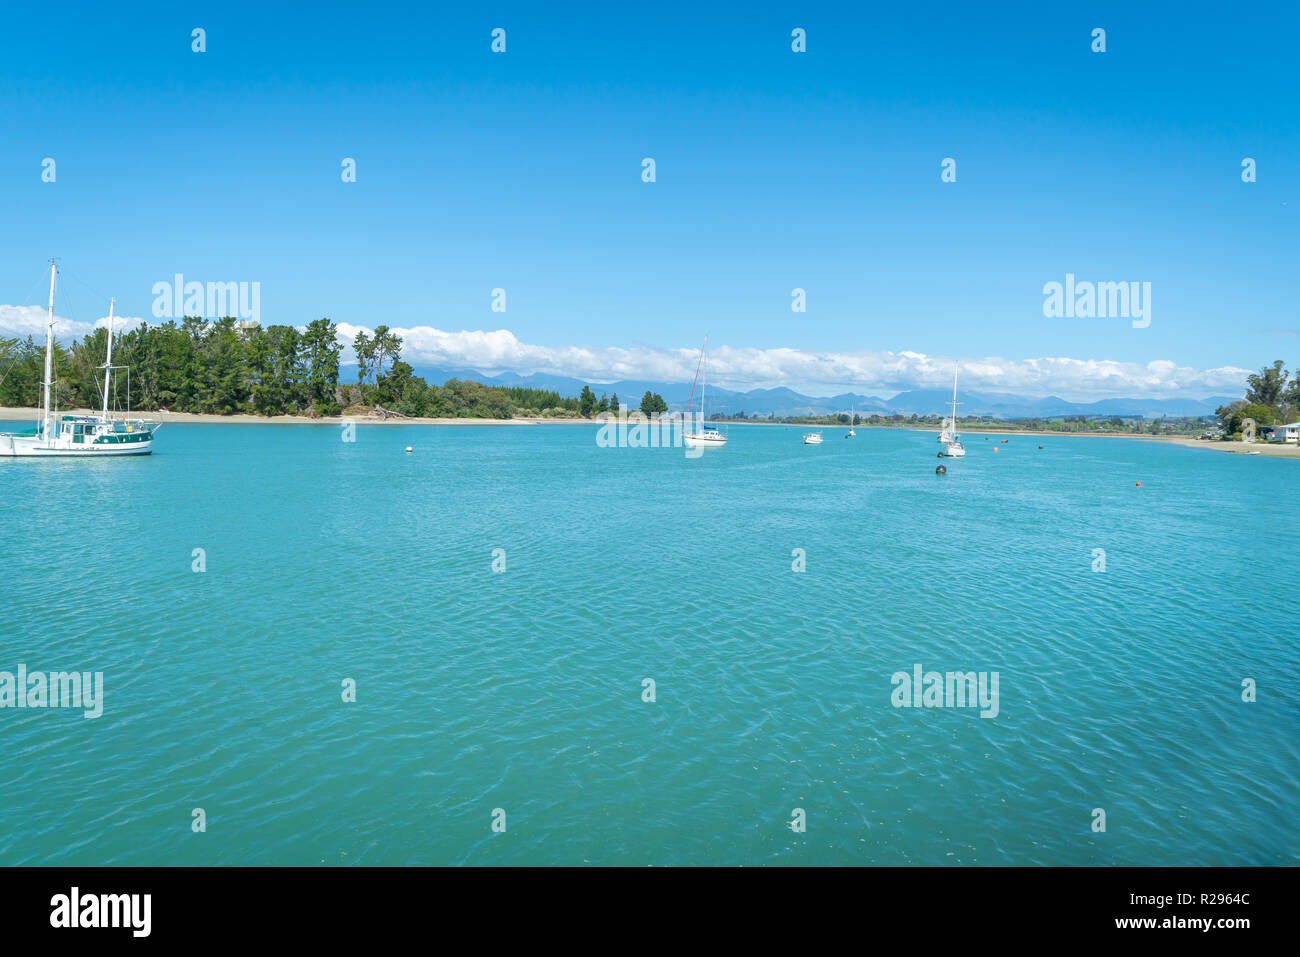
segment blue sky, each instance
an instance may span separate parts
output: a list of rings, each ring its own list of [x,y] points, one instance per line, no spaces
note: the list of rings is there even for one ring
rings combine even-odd
[[[417,365],[467,364],[600,378],[673,377],[709,333],[722,380],[733,386],[788,385],[819,393],[839,384],[877,393],[940,382],[960,357],[978,386],[1035,394],[1209,394],[1269,360],[1300,364],[1297,215],[1300,210],[1300,72],[1294,52],[1300,7],[1133,4],[954,6],[759,4],[570,5],[549,13],[539,4],[285,6],[233,3],[119,8],[8,6],[0,39],[0,331],[18,332],[43,300],[41,265],[56,254],[68,272],[58,314],[93,323],[115,294],[120,314],[150,317],[154,283],[182,272],[187,280],[260,282],[262,323],[303,324],[325,314],[349,329],[385,324],[409,330],[408,357]],[[1085,280],[1151,282],[1151,326],[1135,330],[1126,319],[1045,319],[1042,286],[1069,273]],[[791,288],[807,290],[807,313],[791,313]],[[356,158],[357,183],[340,182],[342,158]],[[490,52],[492,28],[507,30],[507,53]],[[940,182],[942,158],[957,160],[957,183]],[[807,30],[807,53],[790,51],[792,28]],[[1258,182],[1241,182],[1242,158],[1257,160]],[[492,288],[507,290],[507,312],[490,311]],[[191,52],[192,28],[206,29],[207,53]],[[641,182],[641,158],[655,158],[657,182]],[[1106,29],[1106,53],[1090,51],[1092,28]],[[57,182],[41,182],[43,158],[56,159]]]

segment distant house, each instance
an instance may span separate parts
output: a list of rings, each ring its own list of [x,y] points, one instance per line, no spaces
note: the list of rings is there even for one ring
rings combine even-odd
[[[1300,422],[1297,422],[1288,424],[1273,426],[1272,430],[1271,440],[1281,442],[1292,444],[1300,444]]]

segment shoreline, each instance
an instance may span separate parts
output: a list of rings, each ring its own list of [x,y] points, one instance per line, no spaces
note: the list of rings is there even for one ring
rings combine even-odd
[[[229,415],[202,413],[180,413],[159,410],[146,412],[133,412],[129,415],[168,424],[297,424],[340,426],[348,421],[369,425],[602,425],[601,419],[534,417],[524,416],[511,419],[442,417],[401,417],[353,416],[311,417],[303,415],[264,416],[251,413],[237,413]],[[1054,436],[1143,439],[1159,441],[1181,438],[1125,433],[1079,433],[997,428],[972,428],[961,430],[964,435],[1035,436]],[[847,429],[845,424],[790,423],[758,420],[740,422],[718,422],[724,425],[775,427],[810,430]],[[26,407],[0,407],[0,421],[38,421],[39,409]],[[858,423],[856,429],[895,429],[938,434],[939,426],[900,424],[878,424]],[[59,409],[59,415],[99,415],[98,409]],[[629,417],[628,424],[635,424],[640,420]]]
[[[423,417],[415,418],[344,417],[310,417],[301,415],[263,416],[247,413],[224,415],[200,413],[176,413],[160,411],[131,413],[164,424],[222,424],[342,426],[347,420],[359,425],[397,426],[506,426],[527,427],[540,425],[597,426],[603,424],[597,419],[524,417],[508,419]],[[1300,446],[1261,443],[1249,446],[1242,443],[1202,440],[1184,436],[1154,436],[1131,433],[1058,432],[1046,430],[972,429],[962,430],[964,435],[1086,438],[1097,439],[1110,438],[1159,442],[1232,454],[1257,454],[1262,456],[1300,458]],[[829,425],[751,421],[724,423],[729,425],[776,427],[817,430],[849,428],[843,424]],[[40,410],[33,408],[0,407],[0,421],[35,422]],[[938,426],[888,425],[872,425],[860,423],[856,429],[894,429],[938,434]],[[98,414],[95,410],[65,409],[58,414]]]
[[[1153,439],[1187,447],[1203,448],[1228,454],[1247,455],[1259,455],[1269,457],[1300,458],[1300,445],[1289,445],[1278,443],[1261,443],[1249,444],[1238,442],[1212,441],[1170,436]]]

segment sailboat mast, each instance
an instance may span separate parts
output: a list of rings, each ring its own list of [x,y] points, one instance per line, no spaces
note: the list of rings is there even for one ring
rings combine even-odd
[[[108,422],[109,406],[109,395],[113,341],[114,309],[115,300],[111,299],[108,320],[108,334],[105,369],[103,417],[104,421]]]
[[[693,380],[691,392],[688,398],[688,406],[686,412],[686,424],[689,425],[690,414],[693,408],[695,389],[699,381],[700,373],[703,363],[704,353],[703,347],[697,364],[697,370]]]
[[[954,384],[952,406],[952,429],[955,438],[957,430],[957,385],[958,363],[954,363]]]
[[[707,335],[703,346],[701,359],[703,367],[703,374],[701,390],[701,404],[700,421],[702,430],[706,412],[705,398],[707,389],[707,345],[708,339]]]
[[[57,265],[52,261],[47,324],[47,331],[43,386],[43,436],[47,446],[50,440],[51,408],[51,395],[53,344],[54,304]]]

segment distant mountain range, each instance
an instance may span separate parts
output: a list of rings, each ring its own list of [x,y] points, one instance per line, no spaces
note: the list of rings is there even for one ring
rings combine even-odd
[[[709,411],[721,414],[745,413],[750,416],[789,416],[846,413],[853,407],[861,414],[898,414],[938,415],[947,412],[952,392],[939,389],[908,390],[889,398],[849,393],[826,397],[813,397],[785,388],[761,389],[740,392],[709,388]],[[1005,393],[964,392],[959,393],[959,413],[964,416],[989,416],[997,418],[1045,418],[1068,415],[1110,416],[1151,418],[1212,415],[1216,408],[1235,400],[1231,397],[1146,399],[1134,398],[1111,398],[1088,402],[1074,402],[1054,396],[1031,398]],[[625,404],[636,407],[646,390],[660,394],[672,409],[684,409],[690,394],[690,384],[630,380],[598,385],[569,377],[540,374],[521,375],[512,373],[491,376],[470,368],[454,370],[427,368],[414,371],[430,383],[440,385],[452,378],[467,379],[490,385],[527,387],[553,390],[564,396],[577,396],[588,383],[597,395],[617,393]]]

